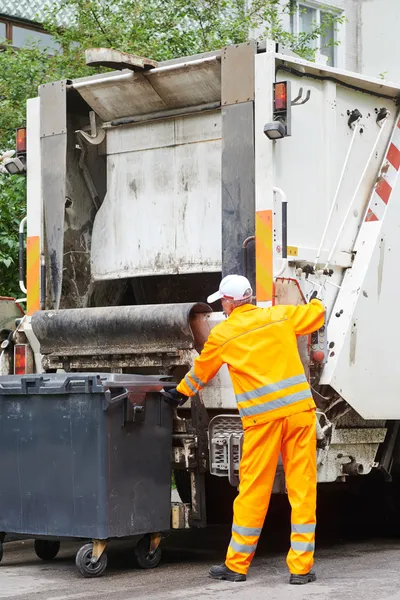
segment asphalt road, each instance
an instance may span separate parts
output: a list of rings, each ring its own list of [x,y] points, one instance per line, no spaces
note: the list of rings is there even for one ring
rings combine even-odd
[[[266,526],[258,551],[246,583],[214,582],[206,576],[211,565],[222,561],[229,536],[229,527],[219,527],[206,530],[177,532],[163,541],[163,561],[156,570],[143,571],[133,567],[131,542],[112,543],[108,550],[109,564],[103,578],[87,580],[78,575],[74,562],[75,554],[81,544],[68,542],[64,544],[57,558],[50,563],[44,563],[34,554],[32,541],[4,543],[4,557],[0,567],[0,599],[33,600],[73,600],[77,599],[116,600],[198,600],[306,600],[400,600],[400,538],[382,538],[371,532],[365,516],[360,511],[358,525],[355,518],[342,520],[346,511],[338,504],[332,503],[320,519],[316,560],[317,582],[301,587],[289,586],[285,560],[285,551],[288,543],[287,514],[275,514]]]

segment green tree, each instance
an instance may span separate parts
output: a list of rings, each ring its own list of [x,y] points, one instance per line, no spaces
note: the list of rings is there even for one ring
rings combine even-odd
[[[260,37],[268,37],[282,43],[302,56],[311,59],[316,51],[315,41],[329,24],[327,20],[309,33],[296,36],[286,31],[282,19],[296,9],[294,1],[268,0],[58,0],[56,7],[48,10],[46,28],[59,41],[62,52],[51,55],[34,45],[16,51],[10,46],[0,53],[0,153],[14,147],[15,128],[25,123],[26,100],[37,95],[37,89],[40,84],[64,78],[74,78],[101,70],[85,67],[83,49],[92,47],[109,47],[159,60],[163,60],[213,50],[232,43],[242,43],[256,30]],[[0,295],[19,295],[17,261],[18,251],[18,223],[25,211],[25,179],[19,176],[11,176],[0,174]],[[67,27],[60,26],[60,17],[65,9],[73,16]]]

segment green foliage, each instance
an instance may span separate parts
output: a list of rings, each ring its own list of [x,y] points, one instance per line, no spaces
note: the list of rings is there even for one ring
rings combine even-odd
[[[0,176],[0,295],[7,296],[20,297],[22,293],[19,289],[18,282],[18,247],[19,243],[18,236],[19,224],[24,216],[25,210],[25,179],[18,176]]]
[[[296,36],[285,30],[282,19],[295,11],[294,1],[268,0],[58,0],[56,8],[48,10],[46,29],[55,36],[63,51],[52,56],[34,45],[16,51],[9,47],[0,53],[0,153],[14,147],[15,128],[24,124],[27,98],[36,97],[39,84],[66,78],[76,78],[96,71],[85,66],[83,49],[93,47],[109,47],[159,60],[163,60],[217,49],[229,44],[244,42],[256,32],[259,38],[269,37],[311,60],[315,53],[315,41],[329,23],[314,27],[313,31]],[[0,294],[6,295],[18,293],[16,264],[18,222],[25,210],[25,178],[0,174]],[[60,18],[64,9],[75,16],[67,27],[60,27]]]
[[[297,8],[294,0],[60,0],[59,6],[48,13],[47,27],[58,39],[65,49],[73,43],[88,47],[109,47],[159,60],[164,60],[214,50],[229,44],[242,43],[256,33],[259,38],[268,37],[282,43],[302,56],[312,59],[316,51],[315,40],[333,23],[343,19],[326,10],[324,23],[314,26],[311,32],[294,35],[284,28],[285,17],[293,15]],[[58,26],[60,9],[76,15],[67,30],[60,30]]]

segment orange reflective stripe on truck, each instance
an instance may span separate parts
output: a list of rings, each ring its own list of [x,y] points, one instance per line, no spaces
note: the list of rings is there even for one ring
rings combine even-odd
[[[26,286],[27,290],[27,314],[31,315],[38,310],[40,310],[40,236],[31,236],[27,238],[27,282]]]
[[[272,210],[256,211],[256,296],[258,302],[272,302],[273,292],[273,279],[272,228]]]

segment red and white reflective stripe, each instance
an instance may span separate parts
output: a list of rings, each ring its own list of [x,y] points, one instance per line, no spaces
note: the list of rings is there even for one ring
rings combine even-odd
[[[400,119],[394,130],[381,172],[373,194],[370,201],[365,219],[365,222],[374,222],[382,220],[383,218],[393,190],[396,184],[400,168]]]

